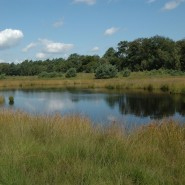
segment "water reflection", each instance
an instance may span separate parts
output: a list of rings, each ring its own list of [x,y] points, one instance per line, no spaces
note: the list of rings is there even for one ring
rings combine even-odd
[[[173,116],[176,112],[184,116],[185,114],[185,96],[176,95],[162,94],[147,94],[137,93],[127,94],[116,96],[107,96],[106,99],[107,104],[111,107],[113,107],[118,106],[121,114],[133,114],[140,117],[145,117],[150,116],[150,118],[155,119],[159,119],[165,117]]]
[[[161,94],[134,92],[117,92],[111,91],[105,92],[85,90],[67,89],[49,89],[45,90],[24,90],[4,91],[0,91],[0,95],[4,95],[7,100],[9,96],[14,96],[14,105],[10,106],[7,102],[0,108],[4,107],[23,110],[30,113],[43,114],[52,114],[58,112],[62,114],[78,113],[89,117],[95,122],[104,122],[117,120],[118,121],[130,123],[146,123],[154,119],[160,119],[164,117],[169,117],[180,120],[181,122],[185,122],[185,96],[179,95]]]

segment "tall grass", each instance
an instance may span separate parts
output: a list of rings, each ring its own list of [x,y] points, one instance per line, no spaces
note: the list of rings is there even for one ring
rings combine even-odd
[[[0,95],[0,105],[5,103],[5,99],[4,96]]]
[[[88,119],[74,115],[63,117],[59,115],[51,116],[32,116],[25,113],[4,110],[0,112],[0,184],[35,185],[47,184],[90,185],[147,184],[151,185],[164,184],[185,184],[185,178],[184,174],[185,168],[185,127],[177,124],[171,121],[165,121],[141,127],[130,133],[126,133],[123,128],[115,124],[104,128],[93,126]]]
[[[133,73],[128,77],[127,78],[120,76],[118,78],[108,79],[96,79],[94,78],[94,74],[88,74],[82,73],[77,75],[77,77],[70,79],[63,78],[41,79],[37,77],[8,77],[4,80],[0,80],[0,89],[11,88],[19,88],[23,89],[30,88],[57,88],[62,87],[85,88],[97,88],[120,89],[143,89],[151,91],[163,91],[167,91],[171,93],[184,93],[185,91],[185,76],[153,76],[147,75],[143,72],[136,72],[138,73]]]

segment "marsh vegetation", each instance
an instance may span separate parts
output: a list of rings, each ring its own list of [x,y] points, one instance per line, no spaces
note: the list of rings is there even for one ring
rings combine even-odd
[[[0,172],[1,176],[0,181],[3,184],[17,184],[21,185],[42,184],[106,184],[110,185],[121,184],[148,184],[152,185],[163,184],[185,184],[185,178],[184,174],[185,168],[185,127],[167,119],[157,123],[152,123],[146,126],[143,126],[132,131],[128,132],[122,127],[116,124],[110,125],[106,127],[94,127],[88,119],[77,115],[63,117],[59,115],[47,116],[35,116],[20,112],[14,112],[5,110],[0,112]]]
[[[0,89],[15,89],[19,88],[23,89],[44,88],[57,88],[62,87],[66,88],[70,87],[75,88],[98,89],[102,88],[109,89],[129,89],[136,90],[140,89],[152,91],[164,91],[168,93],[176,93],[185,94],[185,78],[184,73],[180,74],[176,73],[178,75],[172,75],[167,72],[161,72],[159,69],[158,71],[144,72],[132,72],[128,77],[124,77],[123,73],[118,73],[117,77],[109,79],[95,79],[94,73],[78,73],[76,77],[67,78],[63,75],[56,77],[49,78],[47,75],[42,78],[35,76],[31,76],[27,77],[23,76],[16,76],[12,77],[8,76],[4,79],[0,80]]]

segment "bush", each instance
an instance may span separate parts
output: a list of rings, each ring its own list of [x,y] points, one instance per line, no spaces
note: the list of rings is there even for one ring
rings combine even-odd
[[[68,78],[75,77],[77,75],[76,70],[75,68],[70,68],[66,73],[65,77]]]
[[[112,78],[116,76],[118,71],[117,71],[116,67],[109,64],[104,64],[100,66],[96,69],[95,78],[100,79],[105,79]]]
[[[131,72],[129,69],[124,69],[126,70],[122,71],[122,75],[123,77],[127,77],[130,76]]]
[[[44,71],[45,72],[41,72],[38,76],[40,78],[46,78],[48,75],[48,73]]]
[[[15,97],[11,96],[9,98],[9,103],[10,105],[14,104],[14,98]]]
[[[5,79],[5,74],[0,74],[0,79]]]

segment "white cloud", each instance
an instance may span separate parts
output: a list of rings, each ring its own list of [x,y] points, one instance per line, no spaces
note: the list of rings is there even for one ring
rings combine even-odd
[[[30,43],[26,47],[22,49],[23,52],[27,52],[31,49],[34,48],[36,48],[37,52],[35,56],[38,59],[46,59],[48,57],[53,57],[53,55],[59,54],[68,55],[68,52],[74,48],[74,44],[70,44],[59,42],[54,42],[50,40],[46,39],[38,39],[38,41]]]
[[[33,42],[29,44],[24,48],[21,50],[24,52],[26,52],[31,49],[37,46],[37,43],[33,43]]]
[[[41,51],[37,53],[36,56],[37,59],[45,59],[49,56],[51,57],[52,55],[57,54],[62,54],[67,55],[67,52],[71,50],[74,46],[73,44],[67,44],[59,42],[55,42],[45,39],[38,39],[37,45],[39,46],[40,50]]]
[[[19,42],[23,37],[24,36],[22,31],[20,30],[6,29],[2,31],[0,31],[0,49],[6,49],[14,46],[18,44]]]
[[[74,45],[72,44],[67,44],[59,42],[55,42],[45,39],[39,39],[40,41],[44,46],[44,50],[46,53],[57,54],[61,53],[65,53],[71,50],[72,48],[73,50]]]
[[[49,43],[48,45],[47,43],[45,50],[46,48],[46,52],[51,53],[64,53],[70,50],[74,47],[73,44],[58,43]]]
[[[39,59],[45,59],[46,58],[46,54],[41,52],[40,52],[36,54],[36,58]]]
[[[98,52],[99,51],[99,47],[95,46],[94,49],[93,47],[91,51],[94,52]]]
[[[172,10],[176,8],[182,3],[185,1],[183,0],[173,0],[168,2],[164,5],[163,10],[168,10],[166,11],[171,10]]]
[[[72,2],[77,3],[84,3],[88,5],[94,5],[96,2],[96,0],[75,0]]]
[[[112,27],[110,28],[106,30],[105,29],[104,35],[110,36],[116,33],[119,29],[120,28]]]
[[[64,22],[64,21],[63,17],[62,19],[57,21],[53,23],[53,27],[58,28],[62,26],[63,26]]]

